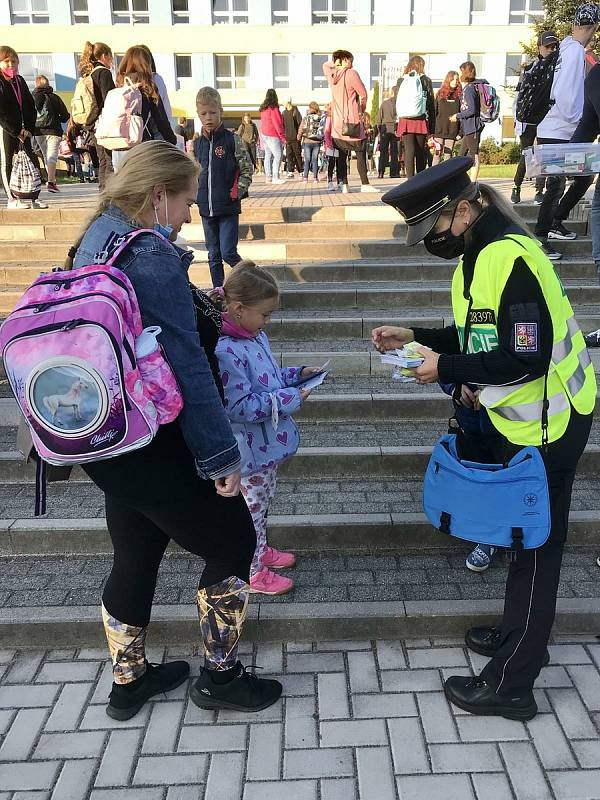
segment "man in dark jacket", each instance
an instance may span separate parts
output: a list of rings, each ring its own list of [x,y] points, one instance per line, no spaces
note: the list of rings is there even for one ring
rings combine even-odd
[[[294,169],[297,169],[299,175],[303,175],[303,164],[300,145],[297,137],[299,128],[302,121],[302,116],[296,106],[292,104],[291,100],[287,101],[283,114],[284,129],[286,141],[286,153],[287,173],[290,178],[294,176]]]
[[[399,178],[398,141],[396,134],[396,125],[397,121],[396,108],[396,98],[398,87],[394,85],[390,96],[381,104],[378,117],[380,142],[379,177],[384,178],[385,169],[389,166],[391,178]]]
[[[213,87],[202,87],[196,97],[197,114],[202,124],[202,135],[194,141],[194,155],[200,166],[200,172],[197,199],[203,226],[212,281],[215,288],[223,285],[224,277],[223,261],[233,267],[242,259],[237,250],[239,231],[239,216],[241,212],[241,199],[247,196],[252,179],[253,168],[250,162],[245,145],[237,134],[226,129],[222,122],[222,105],[219,93]]]
[[[56,182],[56,171],[59,145],[63,134],[62,123],[66,123],[69,118],[69,112],[61,98],[55,94],[46,76],[40,75],[35,78],[35,88],[32,93],[37,113],[35,132],[36,141],[43,156],[48,175],[47,188],[49,192],[59,192]]]

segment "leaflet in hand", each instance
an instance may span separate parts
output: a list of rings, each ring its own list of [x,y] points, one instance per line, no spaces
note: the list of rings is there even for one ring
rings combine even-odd
[[[328,368],[331,361],[328,361],[319,368],[319,372],[296,384],[296,387],[304,390],[311,390],[322,384],[329,374]]]
[[[394,369],[392,377],[403,382],[414,382],[415,378],[410,371],[420,366],[423,362],[423,357],[417,352],[417,348],[422,347],[418,343],[412,342],[400,349],[396,349],[381,356],[381,363],[392,365]]]

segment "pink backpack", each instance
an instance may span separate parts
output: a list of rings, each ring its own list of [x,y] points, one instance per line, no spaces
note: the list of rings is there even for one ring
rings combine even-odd
[[[112,265],[132,240],[141,234],[152,233],[166,240],[153,230],[140,229],[118,240],[116,249],[105,264],[85,266],[72,271],[42,274],[26,291],[0,329],[0,346],[7,376],[21,411],[30,429],[34,446],[42,461],[55,465],[66,466],[107,459],[142,447],[152,440],[160,425],[175,420],[184,405],[173,371],[159,350],[139,359],[135,354],[136,340],[142,332],[142,321],[135,293],[127,276]]]
[[[129,78],[125,77],[123,86],[111,90],[107,93],[102,111],[96,125],[95,136],[98,144],[109,150],[120,150],[129,149],[142,141],[145,123],[142,118],[142,95],[138,85],[133,83]]]

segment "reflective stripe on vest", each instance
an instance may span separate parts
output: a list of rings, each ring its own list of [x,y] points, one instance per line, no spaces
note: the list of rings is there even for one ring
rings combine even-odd
[[[532,422],[541,420],[541,416],[543,408],[542,400],[529,403],[520,404],[517,406],[507,406],[494,408],[492,411],[505,419],[518,422]],[[549,403],[548,416],[550,417],[568,410],[569,408],[569,402],[567,396],[562,392],[559,393],[549,398]]]

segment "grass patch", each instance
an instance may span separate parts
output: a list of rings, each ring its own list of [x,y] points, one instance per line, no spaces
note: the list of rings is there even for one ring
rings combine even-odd
[[[517,165],[515,164],[489,165],[483,164],[480,169],[480,178],[512,178],[515,173]]]

